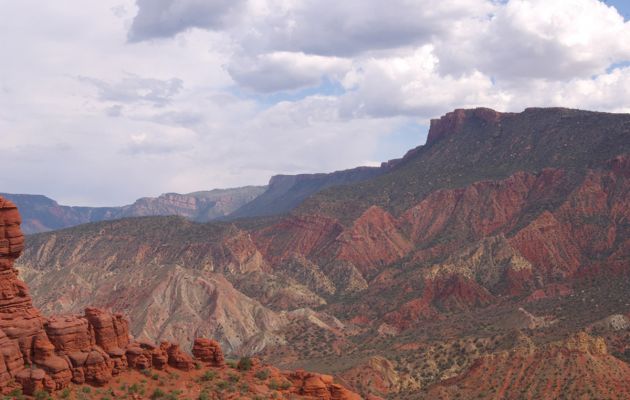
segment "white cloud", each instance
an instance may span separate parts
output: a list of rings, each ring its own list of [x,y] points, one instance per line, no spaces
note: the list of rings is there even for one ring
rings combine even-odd
[[[241,31],[237,29],[235,33],[248,52],[289,51],[332,56],[353,56],[367,51],[392,48],[429,42],[435,35],[441,35],[451,29],[453,24],[462,19],[481,16],[491,10],[491,3],[486,0],[427,0],[421,1],[399,0],[391,0],[385,3],[380,0],[304,0],[300,1],[286,0],[258,0],[250,9],[254,11],[247,21],[247,27]]]
[[[232,17],[239,13],[243,0],[137,0],[138,12],[133,21],[128,36],[130,41],[140,41],[159,38],[167,38],[192,28],[220,29],[228,23]]]
[[[258,92],[266,93],[279,91],[292,90],[319,85],[324,77],[330,77],[338,79],[350,69],[352,63],[348,60],[335,57],[327,57],[289,52],[275,52],[249,57],[233,58],[228,66],[228,70],[233,79],[240,85]]]
[[[98,98],[103,101],[107,101],[127,103],[134,102],[146,102],[158,107],[163,106],[171,102],[172,98],[181,91],[183,84],[181,79],[175,78],[164,80],[137,77],[132,75],[124,78],[119,82],[112,84],[95,78],[83,77],[78,77],[79,81],[91,84],[98,89]]]
[[[564,80],[576,77],[586,77],[602,73],[612,64],[617,61],[630,59],[630,23],[625,21],[616,9],[597,0],[550,1],[546,0],[511,0],[507,4],[497,5],[491,18],[476,20],[468,20],[448,36],[438,41],[436,48],[442,73],[462,73],[477,70],[501,80],[541,78],[556,80]]]

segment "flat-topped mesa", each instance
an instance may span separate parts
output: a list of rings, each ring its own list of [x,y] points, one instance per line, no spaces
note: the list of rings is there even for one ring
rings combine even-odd
[[[489,124],[496,124],[502,118],[502,113],[493,110],[488,108],[477,108],[473,109],[457,109],[446,114],[438,119],[431,119],[430,126],[426,144],[429,145],[434,143],[444,137],[461,132],[466,124],[474,120]]]

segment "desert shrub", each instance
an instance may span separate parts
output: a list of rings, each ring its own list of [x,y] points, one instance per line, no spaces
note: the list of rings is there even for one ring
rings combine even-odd
[[[50,395],[45,391],[36,391],[33,395],[33,397],[37,400],[46,400],[50,399]],[[66,398],[68,397],[63,397]]]
[[[240,378],[238,375],[230,373],[229,375],[228,373],[228,380],[231,382],[238,382]]]
[[[201,380],[204,381],[210,381],[216,378],[216,372],[212,371],[207,371],[201,376]]]
[[[218,383],[217,381],[216,387],[221,390],[222,390],[226,389],[229,385],[229,383],[225,381],[219,381]]]
[[[242,357],[239,362],[237,367],[238,367],[239,370],[245,371],[249,371],[252,367],[252,361],[250,357]]]
[[[269,370],[265,369],[261,369],[263,370],[260,370],[255,373],[255,377],[260,380],[265,380],[269,378],[270,374]]]

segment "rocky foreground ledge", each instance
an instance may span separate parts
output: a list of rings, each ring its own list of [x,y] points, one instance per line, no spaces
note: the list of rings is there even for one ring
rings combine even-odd
[[[216,341],[200,338],[195,340],[191,355],[181,350],[177,344],[163,342],[159,345],[130,339],[128,320],[122,314],[114,314],[98,308],[86,308],[84,315],[76,315],[45,317],[34,307],[26,284],[19,279],[14,263],[23,250],[24,240],[20,227],[20,215],[14,204],[0,197],[0,392],[4,394],[19,392],[29,395],[45,392],[51,393],[79,385],[106,386],[116,377],[121,377],[134,371],[161,371],[176,370],[184,374],[184,381],[178,382],[182,393],[194,387],[192,371],[204,370],[206,381],[211,377],[229,375],[221,347]],[[266,395],[275,392],[326,400],[331,399],[346,400],[361,399],[358,395],[333,382],[333,377],[300,371],[294,372],[282,372],[270,366],[262,366],[258,360],[251,360],[245,365],[238,365],[239,369],[256,371],[256,384],[246,386],[251,393]],[[142,393],[134,393],[132,398],[142,398]],[[196,391],[201,395],[205,389],[197,387]]]

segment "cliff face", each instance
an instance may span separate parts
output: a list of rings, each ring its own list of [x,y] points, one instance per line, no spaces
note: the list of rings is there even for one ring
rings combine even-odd
[[[66,387],[70,382],[102,384],[128,366],[125,351],[129,344],[128,323],[120,314],[113,315],[94,308],[86,309],[84,316],[76,316],[44,318],[33,305],[26,285],[17,278],[17,273],[13,266],[15,260],[20,256],[23,246],[23,238],[20,228],[20,216],[14,204],[0,197],[0,340],[3,350],[0,359],[0,390],[4,391],[17,383],[28,393],[43,389],[51,391]]]

